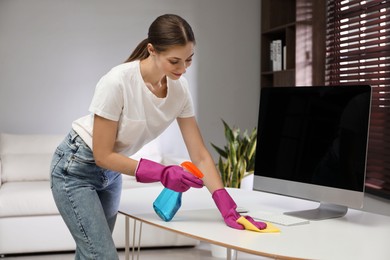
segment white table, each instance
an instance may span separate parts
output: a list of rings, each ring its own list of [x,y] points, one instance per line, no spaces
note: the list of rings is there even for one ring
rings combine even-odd
[[[279,259],[348,259],[363,260],[370,259],[381,260],[390,259],[390,217],[351,209],[341,218],[317,221],[312,221],[308,224],[293,226],[278,226],[282,233],[260,233],[249,231],[236,230],[226,226],[212,200],[210,194],[206,188],[200,189],[191,189],[183,194],[183,202],[182,207],[171,222],[164,222],[153,211],[152,204],[162,188],[149,187],[123,191],[119,213],[126,215],[126,223],[131,218],[141,223],[146,223],[202,241],[232,249],[256,255]],[[250,210],[263,210],[267,212],[281,212],[314,208],[318,203],[260,192],[235,189],[227,189],[239,206]],[[129,228],[127,224],[126,257],[129,257]]]

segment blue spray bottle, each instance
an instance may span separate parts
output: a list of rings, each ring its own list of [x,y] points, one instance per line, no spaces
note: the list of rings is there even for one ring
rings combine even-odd
[[[174,216],[177,212],[181,206],[182,192],[177,192],[167,188],[164,188],[154,202],[153,207],[158,216],[164,221],[169,222]],[[191,173],[195,176],[199,178],[203,178],[203,174],[192,162],[186,161],[181,164],[184,169]]]

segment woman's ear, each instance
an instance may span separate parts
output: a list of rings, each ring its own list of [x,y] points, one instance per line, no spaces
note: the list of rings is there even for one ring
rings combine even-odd
[[[150,43],[147,44],[147,49],[150,55],[155,55],[156,52],[152,44]]]

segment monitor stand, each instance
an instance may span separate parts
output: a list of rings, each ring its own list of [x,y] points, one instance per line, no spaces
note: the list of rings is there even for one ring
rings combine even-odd
[[[320,220],[332,218],[336,218],[344,216],[347,212],[349,207],[334,204],[322,203],[320,203],[319,207],[315,209],[298,211],[289,212],[285,212],[284,214],[301,218],[309,220]]]

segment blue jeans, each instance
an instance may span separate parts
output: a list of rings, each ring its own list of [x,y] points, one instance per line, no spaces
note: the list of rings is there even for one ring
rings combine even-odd
[[[76,243],[76,250],[75,259],[91,259],[114,260],[119,259],[112,237],[112,233],[115,223],[121,195],[122,177],[120,173],[115,172],[101,168],[95,164],[92,151],[77,134],[73,129],[64,140],[57,148],[53,156],[51,167],[51,187],[53,196],[59,211],[74,239]]]

